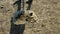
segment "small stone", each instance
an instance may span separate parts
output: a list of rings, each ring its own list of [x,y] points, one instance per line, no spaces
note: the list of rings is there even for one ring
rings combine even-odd
[[[40,26],[45,27],[45,25],[43,24]]]
[[[4,7],[0,7],[2,10],[3,8]]]

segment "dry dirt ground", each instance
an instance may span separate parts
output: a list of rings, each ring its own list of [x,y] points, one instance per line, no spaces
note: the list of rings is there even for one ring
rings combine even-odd
[[[38,23],[36,22],[31,23],[31,22],[26,23],[25,30],[24,29],[24,34],[60,34],[60,0],[33,0],[32,7],[31,5],[31,10],[33,10],[38,17],[38,21],[39,19]],[[13,3],[17,0],[0,0],[0,34],[10,34],[11,22],[10,24],[11,17],[16,10],[16,8],[15,10],[16,6],[14,7],[13,8],[12,3]]]

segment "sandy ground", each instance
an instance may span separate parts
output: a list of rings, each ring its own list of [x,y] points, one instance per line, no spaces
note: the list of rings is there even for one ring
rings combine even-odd
[[[33,0],[32,7],[31,5],[31,10],[33,10],[38,17],[38,21],[39,19],[38,23],[36,22],[30,23],[32,22],[26,22],[24,33],[25,34],[60,34],[60,0]],[[6,0],[0,0],[0,34],[10,34],[11,22],[10,23],[11,17],[16,10],[17,9],[16,5],[14,8],[11,4],[15,2],[16,1]],[[16,8],[16,9],[15,10],[15,8]],[[33,20],[32,19],[32,21],[33,21]],[[20,22],[19,21],[19,23],[20,23]]]

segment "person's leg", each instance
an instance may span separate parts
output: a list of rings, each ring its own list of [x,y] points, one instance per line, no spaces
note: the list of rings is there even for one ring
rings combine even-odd
[[[16,12],[15,12],[13,16],[16,18],[17,18],[21,15],[21,11],[19,10]]]
[[[14,13],[12,19],[10,20],[14,23],[15,23],[17,19],[21,17],[21,15],[24,15],[24,11],[22,11],[18,10],[18,11]]]
[[[29,0],[26,2],[28,5],[27,10],[30,10],[31,6],[33,0]]]
[[[17,22],[16,21],[21,15],[20,11],[18,11],[14,13],[13,16],[12,18],[11,16],[11,22],[13,23]]]
[[[11,17],[11,24],[14,24],[16,21],[17,20],[13,17]]]

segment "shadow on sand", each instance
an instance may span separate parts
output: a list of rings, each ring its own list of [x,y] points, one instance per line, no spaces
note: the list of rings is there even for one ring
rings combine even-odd
[[[25,24],[21,24],[17,25],[12,23],[11,24],[10,34],[23,34],[25,29]]]

